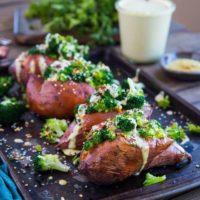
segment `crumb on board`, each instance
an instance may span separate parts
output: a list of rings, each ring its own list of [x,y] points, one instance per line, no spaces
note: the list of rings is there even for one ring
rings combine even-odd
[[[24,141],[23,140],[19,138],[15,138],[14,141],[16,143],[23,143]]]
[[[67,181],[63,179],[60,179],[58,183],[60,183],[58,184],[62,186],[67,185]]]

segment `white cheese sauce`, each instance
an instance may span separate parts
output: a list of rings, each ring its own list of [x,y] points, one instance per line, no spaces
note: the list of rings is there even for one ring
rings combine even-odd
[[[79,131],[81,128],[83,124],[81,119],[81,122],[76,124],[71,135],[70,135],[68,139],[69,141],[68,148],[71,149],[75,149],[76,147],[76,139],[79,133]]]

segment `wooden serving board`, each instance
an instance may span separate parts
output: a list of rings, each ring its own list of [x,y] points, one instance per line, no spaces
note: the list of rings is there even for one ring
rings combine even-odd
[[[30,195],[32,199],[43,200],[50,199],[50,200],[67,199],[71,200],[84,199],[133,199],[155,199],[168,198],[192,189],[200,185],[200,170],[195,166],[200,163],[199,153],[200,149],[200,137],[197,135],[188,133],[191,141],[184,146],[193,156],[193,162],[183,167],[178,166],[164,167],[148,170],[155,175],[161,175],[166,174],[167,178],[166,182],[148,187],[143,187],[144,176],[146,172],[142,172],[140,176],[133,176],[120,183],[108,186],[99,186],[91,183],[83,176],[79,172],[76,167],[71,164],[71,159],[64,156],[61,152],[57,152],[53,145],[48,145],[45,141],[39,137],[39,133],[44,120],[33,113],[29,112],[23,116],[26,122],[18,122],[16,126],[12,127],[3,127],[4,130],[0,132],[0,148],[4,151],[4,155],[10,156],[14,151],[21,155],[23,159],[16,160],[12,160],[12,166],[15,170],[15,174],[19,177],[17,181],[26,187],[26,190]],[[140,77],[141,81],[145,84],[145,91],[148,100],[154,108],[153,118],[158,119],[164,126],[168,124],[173,120],[177,121],[180,125],[185,126],[188,121],[192,120],[196,120],[200,118],[200,113],[191,108],[185,101],[173,93],[169,92],[171,98],[173,103],[171,109],[174,115],[168,114],[168,112],[157,108],[154,99],[155,95],[161,90],[166,90],[160,85],[156,85],[146,72],[142,71]],[[42,174],[34,172],[32,160],[37,153],[35,150],[35,144],[41,144],[45,152],[50,153],[59,153],[60,157],[71,166],[71,173],[49,172]],[[133,77],[135,73],[135,68],[132,64],[125,62],[121,58],[121,57],[114,53],[112,49],[100,50],[91,54],[91,59],[95,62],[101,61],[110,66],[117,79],[121,80],[128,77]],[[67,184],[63,186],[59,184],[59,180],[63,179],[66,180]],[[22,143],[16,143],[15,140],[17,138],[23,139]],[[31,145],[26,147],[27,142]]]

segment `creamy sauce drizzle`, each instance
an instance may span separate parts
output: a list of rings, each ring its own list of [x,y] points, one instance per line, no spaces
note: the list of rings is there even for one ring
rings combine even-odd
[[[140,137],[139,133],[135,130],[134,129],[135,135],[134,133],[135,141],[131,144],[133,144],[140,148],[141,152],[142,152],[143,162],[139,171],[135,173],[135,175],[139,175],[140,173],[145,167],[147,163],[149,155],[149,146],[147,142],[141,137]]]
[[[81,128],[83,124],[81,120],[81,122],[77,124],[76,125],[72,133],[69,137],[68,139],[69,141],[68,148],[71,149],[75,149],[76,147],[76,137],[78,136],[79,132],[79,131]]]
[[[36,60],[31,60],[29,68],[30,68],[30,73],[33,74],[34,74],[36,69],[34,68],[36,68],[35,61]]]
[[[44,57],[42,56],[40,56],[39,59],[39,66],[41,74],[45,74],[44,73],[48,66]]]
[[[22,65],[22,63],[26,57],[27,56],[27,52],[22,52],[24,53],[21,53],[17,59],[15,61],[15,71],[17,80],[20,82],[21,78],[20,77]]]

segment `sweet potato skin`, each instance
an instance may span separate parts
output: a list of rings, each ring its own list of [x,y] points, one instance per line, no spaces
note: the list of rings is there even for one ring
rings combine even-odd
[[[118,136],[116,140],[112,141],[106,141],[98,145],[94,148],[88,151],[82,151],[80,158],[80,163],[79,168],[81,172],[87,176],[89,180],[97,184],[110,184],[121,181],[132,175],[137,173],[144,169],[145,170],[151,168],[167,165],[174,165],[184,160],[191,161],[191,155],[185,152],[180,150],[177,145],[173,140],[169,138],[156,139],[149,139],[145,140],[145,145],[149,145],[149,155],[147,161],[143,169],[143,159],[141,147],[132,144],[122,136]]]
[[[48,66],[53,62],[54,62],[54,59],[49,57],[37,54],[33,54],[35,55],[26,55],[22,61],[20,63],[20,69],[17,70],[17,62],[16,60],[10,68],[10,73],[16,78],[19,83],[26,85],[31,74],[41,75]],[[41,66],[41,58],[45,65],[46,66]]]
[[[26,93],[27,97],[27,101],[29,105],[31,110],[42,116],[47,117],[65,118],[69,118],[73,117],[74,113],[75,106],[79,104],[85,103],[88,96],[95,92],[95,89],[85,83],[78,83],[71,81],[66,82],[62,83],[58,81],[51,81],[45,80],[35,75],[31,75],[27,84]]]
[[[110,184],[116,182],[121,181],[128,177],[132,175],[134,171],[139,171],[143,161],[142,158],[142,154],[139,148],[132,145],[123,137],[120,136],[115,140],[111,142],[106,140],[104,143],[98,145],[98,147],[93,149],[90,151],[82,151],[80,158],[81,162],[80,163],[79,168],[89,179],[89,180],[98,184]]]

